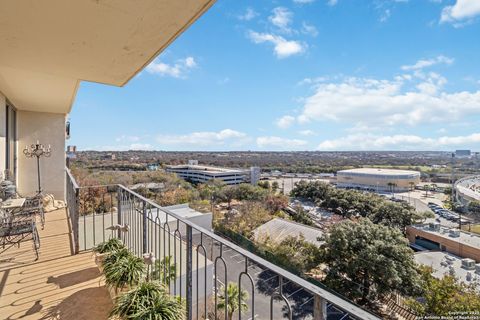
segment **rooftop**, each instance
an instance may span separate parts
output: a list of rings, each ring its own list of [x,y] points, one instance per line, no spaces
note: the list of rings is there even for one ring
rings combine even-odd
[[[247,170],[241,169],[226,168],[220,167],[207,166],[197,165],[191,165],[185,164],[187,165],[175,165],[167,166],[167,170],[168,169],[186,170],[199,172],[218,173],[243,173]]]
[[[389,169],[377,168],[358,168],[354,169],[350,169],[338,171],[338,173],[355,173],[366,174],[387,175],[410,175],[414,174],[416,175],[420,175],[420,173],[416,171],[408,170]]]
[[[323,232],[321,230],[301,224],[279,218],[275,218],[271,220],[260,226],[253,231],[255,238],[263,237],[267,236],[273,241],[277,243],[282,241],[289,236],[299,237],[301,235],[306,239],[304,240],[313,244],[318,245],[322,244],[322,242],[317,240],[317,238],[323,236]]]
[[[444,227],[440,227],[440,231],[431,230],[428,224],[422,224],[418,225],[413,225],[412,227],[423,231],[429,233],[434,234],[443,238],[458,242],[473,247],[480,248],[480,236],[475,234],[464,231],[459,231],[459,236],[455,237],[450,234],[450,230],[459,230],[457,229],[448,228]]]
[[[461,281],[467,283],[473,283],[467,280],[467,273],[470,272],[472,276],[473,280],[480,284],[480,275],[475,273],[475,270],[468,270],[462,267],[462,258],[452,254],[443,252],[435,251],[428,251],[426,252],[419,252],[414,255],[416,262],[420,264],[432,267],[433,269],[432,275],[437,278],[441,279],[444,275],[449,274],[450,270],[450,266],[452,266],[456,277]]]
[[[168,206],[163,208],[171,212],[172,212],[180,217],[188,219],[193,217],[200,216],[204,215],[204,213],[198,211],[191,208],[190,208],[188,203],[184,204],[183,204]]]

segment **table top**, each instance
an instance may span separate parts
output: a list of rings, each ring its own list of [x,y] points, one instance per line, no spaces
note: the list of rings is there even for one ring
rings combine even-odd
[[[26,198],[18,198],[14,199],[9,199],[2,202],[0,202],[0,207],[4,209],[12,209],[22,207],[26,200]]]

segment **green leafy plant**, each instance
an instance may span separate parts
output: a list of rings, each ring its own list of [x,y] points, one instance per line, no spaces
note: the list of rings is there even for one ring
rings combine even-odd
[[[108,253],[124,248],[124,246],[120,239],[115,238],[111,238],[111,239],[105,242],[103,242],[99,244],[93,248],[93,252],[101,254]]]
[[[176,276],[176,267],[172,260],[172,256],[167,256],[161,260],[156,260],[153,268],[152,269],[152,280],[157,280],[161,283],[165,284],[168,286],[170,285],[171,281],[175,280]]]
[[[157,281],[151,282],[142,282],[135,288],[125,293],[117,298],[113,309],[110,314],[111,317],[116,317],[121,319],[138,320],[142,319],[161,320],[179,320],[184,319],[184,312],[182,304],[178,298],[171,297],[165,290],[165,288]]]
[[[218,305],[218,309],[223,310],[227,313],[228,319],[232,320],[234,314],[237,310],[246,311],[248,310],[248,306],[247,302],[248,298],[248,293],[244,290],[240,290],[237,284],[231,282],[227,284],[226,297],[225,296],[225,290],[221,289],[218,296],[219,300]]]
[[[103,269],[106,285],[115,289],[116,290],[127,287],[131,287],[139,283],[143,278],[147,269],[142,258],[137,257],[127,250],[121,249],[109,254],[105,259]]]

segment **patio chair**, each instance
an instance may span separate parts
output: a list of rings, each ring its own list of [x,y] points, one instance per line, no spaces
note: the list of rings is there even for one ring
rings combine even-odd
[[[43,204],[43,199],[39,196],[34,196],[36,197],[27,198],[23,206],[19,212],[15,214],[18,215],[34,215],[34,216],[38,215],[40,218],[42,230],[44,229],[45,223],[45,216]]]
[[[36,227],[36,223],[34,219],[26,220],[15,221],[15,217],[11,216],[2,218],[0,224],[0,244],[4,250],[6,245],[13,245],[17,244],[20,248],[20,243],[24,241],[32,240],[33,244],[33,248],[36,256],[37,261],[39,257],[40,240],[37,228]]]

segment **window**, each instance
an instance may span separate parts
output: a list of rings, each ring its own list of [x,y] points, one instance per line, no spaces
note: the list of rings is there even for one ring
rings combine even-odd
[[[17,168],[16,167],[17,151],[16,144],[17,139],[16,132],[16,110],[7,100],[6,115],[6,164],[5,179],[15,181],[16,173]]]

